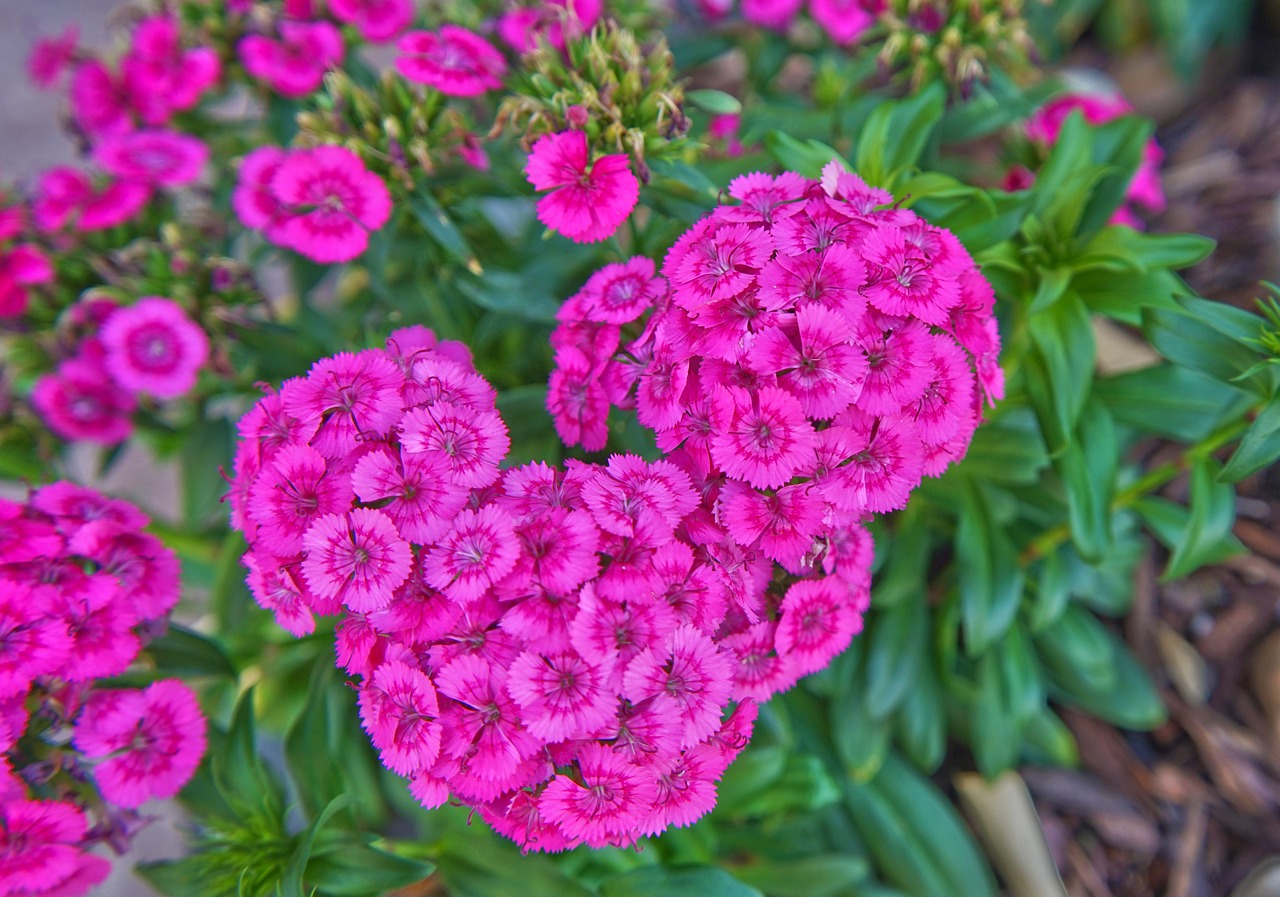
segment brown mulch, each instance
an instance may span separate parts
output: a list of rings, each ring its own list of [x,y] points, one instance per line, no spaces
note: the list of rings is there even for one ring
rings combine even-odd
[[[1056,862],[1071,897],[1278,897],[1280,893],[1280,525],[1280,473],[1273,468],[1239,484],[1237,535],[1251,552],[1178,583],[1158,584],[1156,575],[1162,559],[1155,550],[1136,576],[1133,608],[1123,626],[1130,647],[1159,682],[1170,711],[1169,722],[1151,733],[1129,733],[1080,714],[1063,716],[1080,744],[1080,770],[1023,770]],[[1280,279],[1280,34],[1260,27],[1234,59],[1234,73],[1205,89],[1187,91],[1182,106],[1164,117],[1158,136],[1167,153],[1164,179],[1170,207],[1153,228],[1158,231],[1203,233],[1219,241],[1216,253],[1185,276],[1200,294],[1248,309],[1262,292],[1258,281]],[[1167,84],[1151,83],[1152,103],[1170,108]],[[1140,109],[1142,85],[1125,76],[1119,78]]]

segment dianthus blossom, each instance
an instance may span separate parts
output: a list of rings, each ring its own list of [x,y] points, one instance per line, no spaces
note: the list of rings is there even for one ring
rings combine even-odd
[[[329,0],[329,8],[334,17],[340,21],[353,24],[364,39],[374,43],[386,42],[393,39],[408,27],[414,16],[414,5],[412,0]]]
[[[538,201],[537,210],[539,220],[548,227],[579,243],[589,243],[607,239],[630,214],[639,198],[639,183],[632,171],[627,155],[613,154],[591,159],[586,134],[580,131],[566,131],[541,137],[532,147],[526,167],[526,178],[538,191],[550,191]]]
[[[1026,122],[1025,133],[1030,140],[1045,150],[1056,144],[1065,120],[1078,109],[1088,124],[1101,125],[1134,113],[1134,109],[1121,95],[1067,94],[1053,99],[1037,110]],[[1164,210],[1166,203],[1159,172],[1165,154],[1153,136],[1144,146],[1142,159],[1127,189],[1124,201],[1108,222],[1142,229],[1145,225],[1135,210],[1158,213]],[[1030,186],[1035,176],[1024,168],[1014,168],[1006,179],[1007,189],[1020,189]]]
[[[105,352],[105,366],[112,379],[123,388],[134,393],[147,393],[158,398],[175,398],[188,392],[195,383],[199,371],[206,361],[209,350],[208,339],[203,329],[189,319],[181,307],[171,300],[163,297],[143,297],[132,305],[118,309],[108,316],[102,326],[101,339]]]
[[[516,52],[522,54],[536,50],[540,37],[557,49],[564,50],[566,38],[576,38],[590,31],[600,18],[604,5],[603,0],[547,0],[532,6],[519,7],[501,15],[497,24],[498,35]]]
[[[138,131],[105,140],[95,148],[94,157],[103,170],[123,180],[139,182],[157,187],[173,188],[191,183],[197,179],[209,155],[208,147],[197,138],[171,131]]]
[[[79,37],[77,28],[73,25],[68,25],[60,36],[40,38],[35,44],[27,59],[27,73],[32,83],[42,89],[49,89],[55,86],[70,66],[75,54]]]
[[[19,244],[10,247],[0,246],[0,318],[20,316],[26,310],[29,297],[28,288],[53,281],[54,273],[52,266],[44,254],[37,247],[27,244]]]
[[[82,171],[66,166],[59,166],[45,171],[38,182],[32,208],[34,223],[43,231],[70,229],[85,232],[107,229],[130,220],[138,214],[152,196],[152,187],[144,181],[112,179],[97,183]]]
[[[848,646],[869,598],[870,536],[856,520],[828,529],[822,542],[806,541],[774,519],[768,506],[752,512],[764,544],[778,545],[793,570],[784,584],[765,555],[744,551],[739,533],[715,519],[715,491],[704,489],[703,472],[687,464],[615,454],[605,465],[571,462],[561,470],[538,462],[501,470],[509,441],[492,388],[479,377],[465,348],[418,327],[392,333],[385,349],[337,355],[265,396],[242,420],[231,493],[232,522],[249,540],[245,563],[252,593],[293,634],[312,632],[316,614],[342,614],[336,637],[337,664],[358,679],[361,719],[386,767],[409,779],[409,790],[428,808],[452,799],[470,806],[526,850],[558,851],[577,845],[632,844],[640,835],[694,822],[715,804],[715,783],[747,741],[757,701],[789,686]],[[662,295],[652,263],[637,261],[603,271],[579,305],[615,320],[630,320]],[[818,513],[821,501],[796,494],[781,502],[781,512]],[[811,583],[820,599],[800,600],[792,583]],[[775,645],[775,632],[796,650],[793,660]]]
[[[360,255],[368,246],[369,234],[383,226],[391,216],[391,198],[384,181],[367,169],[357,155],[344,147],[322,146],[288,151],[273,147],[262,147],[247,155],[242,162],[239,184],[233,194],[232,205],[245,226],[262,230],[268,240],[292,249],[314,261],[327,264],[349,261]]]
[[[87,851],[102,840],[125,845],[145,819],[135,810],[149,799],[173,796],[190,779],[205,750],[205,722],[192,690],[176,680],[159,680],[142,689],[104,688],[102,681],[125,673],[179,598],[178,559],[143,529],[148,520],[135,506],[71,483],[59,482],[35,489],[24,502],[0,500],[0,700],[18,713],[7,711],[0,736],[0,893],[83,895],[107,875],[109,862]]]
[[[242,39],[238,46],[239,58],[250,75],[265,82],[281,96],[292,98],[303,97],[319,88],[328,69],[343,62],[344,47],[340,30],[331,23],[322,21],[310,22],[283,19],[279,24],[279,40],[254,33]]]
[[[395,66],[406,79],[432,87],[449,96],[472,97],[501,86],[501,78],[506,69],[505,61],[500,53],[481,36],[457,25],[443,25],[438,32],[414,31],[401,38],[398,45],[399,55]]]

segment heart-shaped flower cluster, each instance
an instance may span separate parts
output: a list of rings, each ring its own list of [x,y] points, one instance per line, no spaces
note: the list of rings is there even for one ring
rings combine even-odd
[[[331,357],[262,399],[242,420],[231,502],[233,525],[246,532],[251,591],[295,635],[313,631],[315,614],[339,613],[337,662],[358,678],[362,722],[387,767],[410,779],[412,793],[429,808],[455,797],[527,849],[558,850],[577,845],[625,844],[673,825],[687,825],[714,806],[716,781],[747,741],[758,701],[826,664],[858,630],[869,587],[871,540],[862,526],[832,527],[787,577],[719,525],[687,472],[673,463],[615,454],[605,465],[570,462],[561,470],[539,463],[499,470],[509,440],[490,386],[475,372],[466,348],[415,327],[392,334],[387,348]]]
[[[154,537],[142,531],[148,520],[136,507],[69,483],[56,483],[36,489],[25,502],[0,501],[0,752],[0,893],[82,895],[108,875],[110,863],[87,850],[102,841],[123,850],[143,819],[135,810],[152,797],[172,797],[195,772],[205,748],[205,722],[193,692],[178,680],[159,680],[142,689],[103,688],[99,680],[124,673],[179,599],[178,559]]]
[[[965,452],[980,417],[981,397],[1000,398],[1003,386],[992,289],[955,236],[890,203],[891,197],[831,162],[817,182],[792,173],[743,175],[728,186],[735,204],[721,206],[686,232],[666,255],[660,277],[645,257],[605,267],[562,307],[552,341],[557,354],[547,402],[564,441],[603,449],[610,405],[635,409],[640,421],[656,430],[659,448],[700,487],[712,518],[747,551],[758,551],[796,574],[807,570],[815,547],[868,516],[901,508],[924,475],[936,476]]]

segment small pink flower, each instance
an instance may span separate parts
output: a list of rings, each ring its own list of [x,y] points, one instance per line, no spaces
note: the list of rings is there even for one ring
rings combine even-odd
[[[625,155],[609,155],[590,160],[586,135],[578,130],[545,135],[534,144],[526,166],[526,177],[538,191],[551,191],[538,202],[538,217],[542,223],[575,242],[590,243],[608,238],[631,213],[639,197],[639,184]]]
[[[432,765],[440,752],[442,727],[438,720],[439,712],[436,690],[430,678],[419,669],[395,660],[376,667],[370,682],[359,693],[360,714],[365,728],[388,768],[400,775],[411,775]]]
[[[846,47],[851,45],[874,24],[876,16],[884,10],[884,0],[809,0],[809,11],[813,18],[836,44]]]
[[[365,612],[380,609],[390,602],[394,591],[408,577],[412,561],[410,548],[397,532],[390,518],[380,511],[367,508],[355,508],[344,514],[330,514],[314,522],[309,528],[304,538],[306,553],[302,568],[308,587],[320,597],[338,599],[355,612]]]
[[[270,191],[288,211],[273,238],[317,262],[334,263],[349,261],[360,255],[368,246],[369,233],[382,227],[391,215],[391,200],[387,187],[379,177],[366,169],[362,161],[350,150],[335,146],[323,146],[308,150],[294,151],[281,161],[269,184]]]
[[[0,801],[0,893],[24,897],[50,896],[79,897],[104,880],[110,871],[110,862],[82,851],[88,828],[84,811],[69,802],[21,800],[16,798]]]
[[[193,774],[205,751],[205,722],[193,691],[178,680],[160,680],[139,691],[101,691],[91,697],[82,710],[75,726],[74,744],[88,758],[106,758],[94,768],[94,777],[106,799],[123,807],[135,808],[152,798],[173,797]]]
[[[412,0],[329,0],[329,8],[334,17],[342,22],[353,24],[365,39],[374,43],[382,43],[394,38],[408,27],[414,16],[414,6]]]
[[[275,40],[259,35],[250,35],[241,40],[238,49],[241,61],[250,75],[266,82],[281,95],[290,98],[304,97],[319,87],[327,70],[343,61],[344,47],[340,31],[332,23],[320,21],[312,22],[284,20],[279,23],[280,40]]]
[[[266,145],[251,151],[241,161],[237,185],[232,194],[231,204],[244,227],[264,231],[268,239],[274,242],[282,242],[279,230],[281,223],[288,218],[288,209],[270,189],[270,184],[281,164],[289,156],[282,147]]]
[[[804,0],[742,0],[742,15],[747,21],[770,29],[785,30],[799,12]]]
[[[538,803],[541,818],[558,826],[573,843],[584,843],[596,848],[615,843],[624,843],[637,837],[639,825],[648,813],[657,792],[656,782],[607,746],[589,743],[580,752],[577,760],[581,784],[568,776],[557,776],[544,790]]]
[[[98,138],[126,133],[134,127],[130,93],[122,78],[116,78],[102,62],[92,58],[77,65],[73,71],[70,94],[72,112],[79,127],[91,138]]]
[[[798,675],[806,675],[824,667],[834,656],[844,650],[862,627],[861,613],[852,597],[845,592],[845,587],[833,577],[820,580],[805,580],[792,584],[783,601],[776,637],[777,649]]]
[[[54,270],[45,255],[35,247],[24,243],[8,248],[0,247],[0,319],[21,316],[26,309],[29,298],[28,287],[51,282],[54,277]]]
[[[105,171],[124,180],[140,182],[151,186],[171,188],[188,184],[196,180],[209,157],[208,147],[197,138],[171,131],[137,131],[102,141],[94,150],[94,158]]]
[[[136,405],[132,394],[120,388],[107,373],[101,361],[77,358],[61,363],[54,373],[44,375],[37,380],[32,393],[32,405],[52,431],[64,439],[75,441],[80,440],[111,444],[125,440],[132,431],[131,415]]]
[[[443,25],[438,32],[414,31],[402,37],[398,45],[400,55],[396,60],[396,67],[406,79],[433,87],[450,96],[471,97],[499,87],[507,66],[501,54],[482,37],[464,28],[453,25]]]
[[[216,84],[221,76],[221,63],[216,51],[208,46],[182,50],[180,24],[172,15],[149,16],[139,22],[134,32],[132,46],[121,62],[121,77],[129,92],[131,102],[146,125],[159,126],[166,124],[175,113],[194,107],[204,92]]]
[[[208,339],[203,330],[188,318],[180,306],[171,300],[160,297],[143,297],[134,304],[121,308],[110,315],[102,327],[101,339],[106,352],[105,362],[108,373],[122,387],[134,393],[147,393],[159,398],[175,398],[183,395],[193,387],[209,353]]]
[[[76,53],[78,41],[78,29],[73,25],[68,25],[59,37],[48,37],[40,39],[33,48],[27,60],[27,68],[28,76],[33,84],[42,89],[51,89],[69,68]]]

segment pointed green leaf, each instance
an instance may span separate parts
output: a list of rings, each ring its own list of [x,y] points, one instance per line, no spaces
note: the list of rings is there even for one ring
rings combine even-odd
[[[1221,473],[1222,481],[1234,483],[1274,463],[1280,456],[1280,394],[1276,394],[1260,411]]]
[[[955,560],[966,654],[971,657],[981,656],[1008,628],[1015,616],[1023,593],[1024,574],[1019,563],[1017,553],[1004,530],[993,519],[984,496],[978,487],[969,484],[957,527],[955,541]]]

